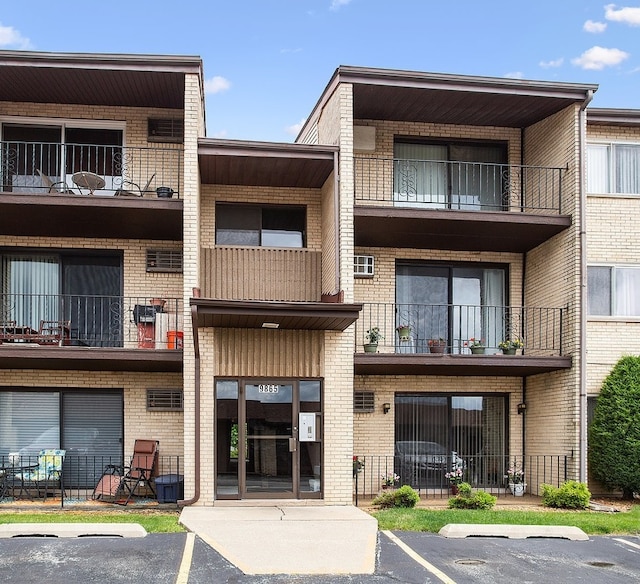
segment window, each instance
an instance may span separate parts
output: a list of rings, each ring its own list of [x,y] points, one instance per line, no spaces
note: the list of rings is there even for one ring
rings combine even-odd
[[[640,267],[602,266],[588,266],[588,314],[595,316],[629,316],[640,317]]]
[[[508,327],[517,325],[509,320],[510,315],[505,307],[507,273],[505,267],[476,265],[452,266],[414,262],[398,262],[396,269],[396,327],[403,324],[411,327],[411,346],[405,347],[407,352],[428,352],[428,340],[443,338],[454,353],[460,353],[465,349],[465,342],[472,338],[484,339],[488,351],[497,352],[498,343],[508,336],[508,332],[520,336],[516,330],[507,331]]]
[[[158,249],[147,249],[146,254],[146,272],[182,273],[183,269],[183,254],[181,249],[168,249],[164,250]]]
[[[601,193],[640,194],[640,144],[604,143],[587,145],[587,183],[589,193]]]
[[[108,460],[117,465],[122,459],[123,415],[123,396],[121,391],[99,390],[83,391],[67,389],[54,391],[44,388],[36,391],[0,391],[0,411],[4,414],[0,420],[0,456],[5,456],[10,452],[17,452],[34,460],[43,448],[61,448],[67,451],[64,466],[66,487],[94,488],[105,464]]]
[[[395,451],[397,468],[401,477],[401,484],[410,484],[415,487],[446,487],[445,473],[455,468],[462,468],[473,477],[474,486],[496,486],[502,484],[508,452],[507,447],[507,398],[503,395],[440,395],[416,393],[410,394],[397,393],[395,397]]]
[[[354,391],[354,412],[359,413],[369,413],[374,412],[375,404],[375,396],[373,391]]]
[[[366,278],[370,278],[374,276],[374,256],[358,255],[354,255],[354,277]]]
[[[394,144],[394,201],[397,206],[407,206],[424,205],[429,207],[480,210],[502,210],[504,205],[503,196],[505,189],[503,183],[506,169],[507,155],[505,146],[501,144],[472,144],[468,143],[452,144],[436,143],[430,144],[407,141],[399,141]]]
[[[182,390],[176,389],[147,389],[147,410],[164,411],[183,411],[183,394]]]
[[[306,207],[280,205],[276,206],[239,205],[218,203],[216,207],[216,245],[229,245],[300,248],[306,246]]]

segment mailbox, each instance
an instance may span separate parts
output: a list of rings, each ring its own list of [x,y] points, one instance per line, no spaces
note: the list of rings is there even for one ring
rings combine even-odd
[[[312,442],[316,441],[316,413],[299,413],[299,442]]]

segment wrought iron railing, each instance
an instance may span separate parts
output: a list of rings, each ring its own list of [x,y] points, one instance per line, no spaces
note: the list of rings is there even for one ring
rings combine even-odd
[[[355,201],[364,204],[385,204],[426,209],[445,209],[483,211],[504,211],[540,214],[558,214],[562,212],[562,168],[521,165],[453,161],[392,159],[368,157],[354,157],[355,187]]]
[[[85,347],[109,347],[159,349],[182,349],[183,316],[181,299],[153,298],[149,296],[133,297],[88,295],[0,294],[0,344],[32,343],[46,346]]]
[[[118,193],[131,193],[138,195],[180,196],[182,177],[183,149],[173,147],[161,147],[149,148],[88,144],[70,144],[8,141],[0,143],[0,191],[18,193],[46,193],[89,194],[89,190],[83,182],[75,183],[73,179],[75,173],[88,172],[98,175],[104,184],[100,183],[92,194],[109,196]]]
[[[462,480],[469,483],[474,488],[485,490],[497,495],[513,495],[509,488],[509,469],[517,469],[521,471],[526,493],[533,495],[541,495],[541,484],[560,485],[569,478],[569,467],[570,457],[563,455],[542,455],[520,456],[496,455],[467,455],[455,452],[455,459],[462,470]],[[456,467],[450,456],[442,455],[410,456],[402,455],[358,455],[359,471],[354,473],[354,493],[359,498],[375,497],[382,491],[385,478],[395,475],[399,477],[394,486],[410,485],[422,495],[436,497],[451,497],[450,482],[445,475]]]
[[[356,324],[356,352],[362,352],[370,341],[371,332],[379,337],[375,353],[428,353],[471,354],[472,339],[483,345],[485,354],[501,353],[500,344],[506,341],[515,341],[522,346],[517,349],[517,353],[532,356],[559,356],[563,354],[563,308],[555,308],[475,305],[436,304],[365,303]],[[399,330],[408,326],[408,330]]]
[[[46,500],[49,505],[59,505],[63,507],[92,500],[95,488],[103,474],[110,467],[117,467],[118,472],[125,472],[131,458],[114,455],[88,453],[99,451],[100,447],[85,445],[66,449],[62,465],[62,474],[38,477],[38,481],[26,479],[28,471],[38,467],[38,453],[22,454],[17,459],[7,454],[0,456],[0,505],[10,506],[18,502],[25,501],[42,502]],[[183,497],[184,475],[184,463],[182,455],[159,455],[157,466],[153,474],[154,480],[153,491],[143,484],[138,486],[132,498],[132,504],[154,505],[158,502],[170,503]]]

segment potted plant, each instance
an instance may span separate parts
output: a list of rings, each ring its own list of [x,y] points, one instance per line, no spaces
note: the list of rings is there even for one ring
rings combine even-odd
[[[486,348],[484,339],[471,338],[465,344],[470,350],[472,354],[484,354]]]
[[[459,486],[463,480],[463,469],[459,467],[445,474],[445,478],[449,480],[450,488],[453,495],[457,495]]]
[[[526,488],[526,484],[524,481],[524,472],[520,467],[513,465],[515,466],[509,468],[505,477],[508,481],[509,488],[511,492],[514,496],[523,496]]]
[[[399,475],[398,475],[393,472],[388,472],[381,475],[382,481],[382,488],[387,489],[392,488],[397,485],[397,484],[400,479]]]
[[[501,349],[503,354],[508,355],[515,355],[517,350],[523,348],[524,344],[522,340],[518,338],[513,340],[507,339],[499,343],[498,347]]]
[[[367,352],[373,353],[377,352],[377,348],[379,340],[384,338],[380,332],[379,327],[373,327],[368,329],[365,336],[366,340],[364,346],[364,351]]]
[[[441,337],[439,338],[428,339],[428,345],[430,353],[445,353],[447,341]]]
[[[410,338],[411,326],[407,324],[401,324],[396,327],[396,329],[400,341],[405,341],[410,340]]]

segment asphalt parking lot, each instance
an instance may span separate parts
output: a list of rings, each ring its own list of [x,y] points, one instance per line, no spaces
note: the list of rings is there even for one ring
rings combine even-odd
[[[142,538],[89,537],[73,538],[25,537],[0,540],[0,582],[21,584],[62,584],[100,582],[119,583],[197,584],[212,583],[309,583],[313,584],[420,583],[539,583],[560,582],[565,583],[624,584],[640,581],[640,536],[605,537],[598,536],[582,542],[543,538],[519,540],[499,538],[472,538],[453,540],[429,533],[397,532],[392,533],[414,553],[414,558],[394,540],[380,532],[376,574],[343,576],[333,575],[311,576],[277,575],[254,576],[243,574],[194,534],[150,534]]]

